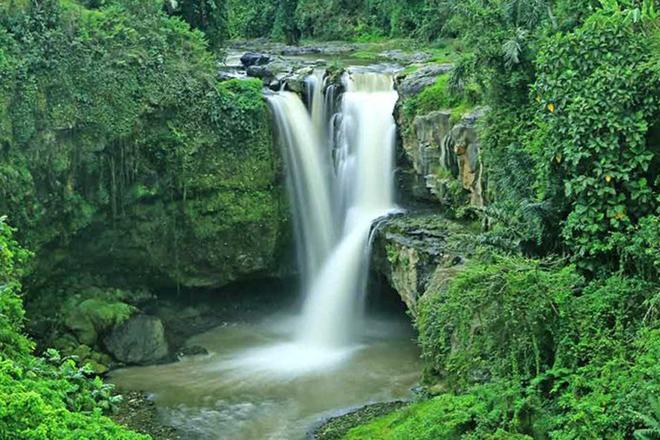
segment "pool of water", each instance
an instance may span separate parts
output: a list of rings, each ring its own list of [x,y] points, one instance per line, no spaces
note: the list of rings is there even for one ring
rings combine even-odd
[[[289,440],[304,439],[307,433],[319,420],[340,410],[373,402],[410,398],[412,388],[419,379],[419,352],[413,340],[414,333],[405,315],[367,317],[353,345],[334,349],[319,349],[296,344],[293,338],[297,324],[295,319],[283,316],[226,325],[194,337],[187,344],[204,346],[210,354],[188,357],[179,362],[165,365],[127,368],[113,372],[110,379],[121,390],[140,390],[152,395],[163,421],[177,428],[185,439],[197,440],[224,439],[238,440],[283,439]]]

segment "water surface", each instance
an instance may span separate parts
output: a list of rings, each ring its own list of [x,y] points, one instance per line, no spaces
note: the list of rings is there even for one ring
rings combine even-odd
[[[308,431],[318,420],[339,410],[372,402],[411,398],[411,389],[419,378],[418,350],[413,341],[414,335],[406,316],[368,317],[355,344],[340,349],[317,353],[295,343],[296,320],[282,317],[272,318],[253,323],[238,323],[220,327],[192,338],[188,344],[206,347],[211,354],[184,358],[181,362],[156,366],[128,368],[114,372],[111,379],[120,389],[145,391],[153,396],[163,421],[176,427],[185,439],[199,440],[214,439],[248,440],[271,439],[303,439]]]

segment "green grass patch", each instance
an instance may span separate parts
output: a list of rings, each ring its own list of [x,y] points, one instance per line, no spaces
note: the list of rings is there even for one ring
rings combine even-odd
[[[445,394],[427,401],[416,403],[379,418],[367,424],[351,429],[343,439],[348,440],[452,440],[460,438],[473,439],[506,440],[532,440],[529,436],[501,431],[489,433],[479,428],[481,424],[485,425],[489,414],[491,401],[483,399],[482,393],[460,395]],[[490,391],[487,387],[483,391]]]
[[[406,100],[403,106],[404,115],[411,120],[418,115],[422,115],[441,110],[451,111],[451,119],[452,123],[456,123],[466,114],[473,110],[479,101],[480,92],[475,86],[469,85],[462,93],[452,91],[449,85],[450,78],[450,74],[446,74],[438,77],[434,84],[425,88],[417,95]]]

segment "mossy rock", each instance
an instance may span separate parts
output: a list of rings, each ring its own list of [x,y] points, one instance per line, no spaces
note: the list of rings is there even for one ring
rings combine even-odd
[[[113,327],[120,324],[127,319],[138,310],[134,307],[122,302],[118,302],[96,298],[91,298],[85,300],[68,310],[64,319],[64,325],[74,333],[80,343],[92,346],[96,345],[99,335]]]

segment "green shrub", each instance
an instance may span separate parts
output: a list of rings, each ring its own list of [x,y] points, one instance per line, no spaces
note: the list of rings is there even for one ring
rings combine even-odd
[[[470,384],[481,382],[500,389],[499,394],[505,395],[507,389],[512,396],[506,410],[488,426],[489,433],[499,429],[556,440],[581,439],[628,439],[650,416],[649,400],[660,392],[660,287],[657,282],[617,275],[585,283],[572,267],[543,266],[539,262],[515,257],[497,257],[492,260],[471,262],[449,285],[445,291],[427,293],[420,302],[416,322],[426,370],[425,378],[431,389],[458,392],[468,397],[477,391]]]
[[[45,440],[58,439],[67,440],[90,439],[125,440],[145,440],[149,437],[129,432],[101,414],[103,410],[109,410],[118,398],[111,395],[112,387],[103,383],[98,377],[92,378],[91,371],[85,368],[79,368],[72,359],[63,358],[54,350],[47,351],[46,358],[38,358],[31,354],[33,345],[22,333],[24,313],[19,295],[20,279],[27,255],[12,238],[10,229],[5,222],[4,218],[0,217],[0,438],[10,440]]]
[[[529,440],[533,438],[521,432],[527,429],[527,404],[521,396],[522,390],[520,386],[512,383],[503,383],[476,386],[467,393],[460,395],[447,393],[423,402],[415,403],[361,426],[352,429],[344,438],[348,440],[406,440],[410,439],[421,440]]]
[[[552,200],[560,208],[564,202],[569,210],[561,233],[580,265],[593,271],[600,265],[614,264],[617,260],[617,235],[631,232],[643,217],[654,213],[658,202],[655,192],[654,171],[651,166],[657,147],[648,142],[647,133],[660,114],[660,67],[644,26],[633,24],[626,12],[605,10],[594,14],[581,26],[571,32],[556,34],[543,43],[536,59],[538,79],[533,87],[538,99],[538,134],[542,139],[532,151],[537,160],[540,191],[559,182],[563,190],[563,197]]]
[[[29,254],[26,250],[22,249],[12,237],[13,230],[6,222],[5,217],[0,216],[0,352],[9,357],[22,356],[31,351],[33,344],[21,333],[24,323],[24,312],[21,299],[18,295],[21,287],[19,280],[23,273]]]
[[[407,118],[411,120],[416,115],[422,115],[439,110],[451,110],[452,114],[452,120],[455,122],[472,107],[477,103],[479,94],[472,89],[468,89],[473,92],[469,101],[466,97],[468,94],[456,93],[450,89],[450,75],[446,74],[438,77],[436,81],[433,85],[426,87],[417,95],[409,98],[404,101],[403,111]]]
[[[427,380],[441,379],[457,390],[471,383],[487,381],[503,377],[531,378],[552,366],[561,308],[570,298],[574,290],[581,282],[573,267],[559,268],[544,265],[538,261],[502,256],[489,261],[472,261],[450,284],[446,291],[427,292],[419,303],[416,321],[423,358],[427,371]]]

